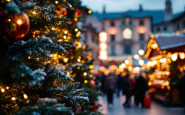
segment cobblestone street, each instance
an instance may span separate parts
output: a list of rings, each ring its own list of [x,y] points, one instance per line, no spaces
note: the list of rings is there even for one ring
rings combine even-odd
[[[110,108],[107,106],[106,97],[104,96],[102,97],[100,97],[100,102],[102,105],[102,107],[100,109],[104,115],[184,115],[183,110],[180,108],[167,108],[157,103],[153,102],[151,107],[150,109],[146,109],[138,108],[133,106],[130,108],[123,108],[122,103],[124,102],[125,98],[124,96],[120,97],[121,98],[114,97],[114,104],[112,108]]]

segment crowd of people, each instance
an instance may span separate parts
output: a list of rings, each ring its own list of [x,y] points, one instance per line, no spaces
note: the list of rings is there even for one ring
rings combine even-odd
[[[134,101],[136,106],[138,106],[141,104],[142,107],[144,107],[144,98],[147,93],[148,87],[147,78],[147,74],[144,72],[139,73],[139,74],[132,75],[128,72],[130,71],[125,71],[118,74],[115,73],[117,72],[112,72],[107,75],[106,76],[103,72],[99,72],[97,76],[96,81],[97,86],[101,86],[97,89],[100,90],[107,96],[107,101],[109,105],[109,107],[112,107],[113,105],[114,93],[116,93],[117,97],[120,97],[120,93],[121,94],[126,96],[126,99],[124,103],[123,104],[124,107],[127,108],[131,107],[131,97],[134,96]]]

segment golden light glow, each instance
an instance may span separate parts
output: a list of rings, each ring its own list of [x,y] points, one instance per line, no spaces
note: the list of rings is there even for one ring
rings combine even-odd
[[[107,48],[107,44],[103,43],[100,44],[100,49],[102,50],[106,50]]]
[[[11,19],[8,19],[8,22],[11,22]]]
[[[31,56],[28,56],[28,59],[31,59]]]
[[[9,87],[6,87],[6,89],[9,89]]]
[[[153,45],[152,43],[152,48],[155,49],[159,46],[155,43]]]
[[[87,84],[88,82],[88,80],[84,80],[84,83]]]
[[[124,69],[126,66],[123,62],[119,67],[120,69]]]
[[[129,60],[125,60],[125,64],[129,64]]]
[[[135,59],[139,59],[139,55],[135,54],[134,57]]]
[[[107,58],[107,51],[100,51],[100,56],[98,57],[102,60],[107,60],[108,56]]]
[[[152,82],[148,82],[148,86],[152,86]]]
[[[35,11],[31,12],[35,15],[36,15],[36,12]]]
[[[17,24],[20,25],[24,24],[23,23],[22,20],[18,19],[20,20],[17,20]]]
[[[64,62],[67,63],[68,62],[68,58],[64,58]]]
[[[66,30],[65,29],[64,34],[67,34],[69,32]]]
[[[107,40],[107,33],[105,32],[100,32],[99,36],[100,38],[101,43],[102,42],[106,42]]]
[[[55,4],[58,4],[58,1],[55,1]]]
[[[90,65],[89,68],[90,69],[94,69],[94,65]]]
[[[1,92],[4,93],[5,91],[4,87],[3,89],[2,87]]]
[[[12,97],[11,100],[14,101],[16,100],[16,97]]]
[[[87,72],[84,72],[83,75],[86,76],[87,76]]]
[[[81,59],[77,59],[77,62],[81,62]]]
[[[144,60],[139,60],[139,63],[141,66],[144,65]]]
[[[78,21],[78,18],[74,18],[74,21]]]
[[[140,34],[144,34],[146,31],[145,27],[139,27],[138,31]]]
[[[92,14],[92,10],[88,10],[88,14]]]
[[[185,59],[185,53],[180,53],[180,59]]]
[[[64,34],[63,38],[66,39],[67,38]]]
[[[176,61],[177,59],[177,54],[172,54],[171,57],[172,61]]]
[[[78,30],[78,28],[75,28],[75,32],[79,31]]]
[[[28,99],[28,96],[25,94],[23,94],[24,99]]]
[[[12,0],[7,0],[5,1],[10,2]]]
[[[144,49],[143,51],[142,49],[138,51],[139,55],[142,55],[140,56],[144,55],[145,51],[144,53]]]
[[[162,63],[165,63],[166,62],[166,58],[164,58],[160,59],[161,64]]]

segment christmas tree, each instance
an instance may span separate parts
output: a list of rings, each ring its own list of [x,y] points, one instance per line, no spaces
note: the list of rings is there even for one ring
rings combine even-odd
[[[81,18],[82,14],[86,15],[89,11],[87,8],[82,6],[80,0],[1,0],[0,3],[0,66],[0,94],[0,114],[21,114],[19,115],[32,114],[42,115],[55,114],[69,115],[74,114],[99,114],[96,110],[96,106],[93,107],[97,99],[97,95],[95,92],[93,77],[89,70],[93,68],[91,56],[88,53],[87,47],[80,42],[80,36],[82,32],[77,25]]]

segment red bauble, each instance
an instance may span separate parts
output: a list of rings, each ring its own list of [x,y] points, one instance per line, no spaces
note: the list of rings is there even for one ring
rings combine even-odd
[[[58,16],[62,17],[67,15],[67,9],[65,8],[61,8],[57,10],[56,11],[57,16]]]
[[[71,21],[69,21],[68,24],[72,25],[74,23]]]
[[[6,15],[4,20],[5,24],[4,29],[5,27],[5,30],[11,38],[15,39],[16,40],[24,37],[28,32],[30,28],[30,21],[28,16],[24,13],[19,13],[21,14],[12,15],[8,14]]]
[[[75,12],[75,15],[79,16],[81,13],[81,12],[78,8]]]
[[[97,111],[99,107],[97,103],[94,103],[93,106],[92,110],[95,111]]]

